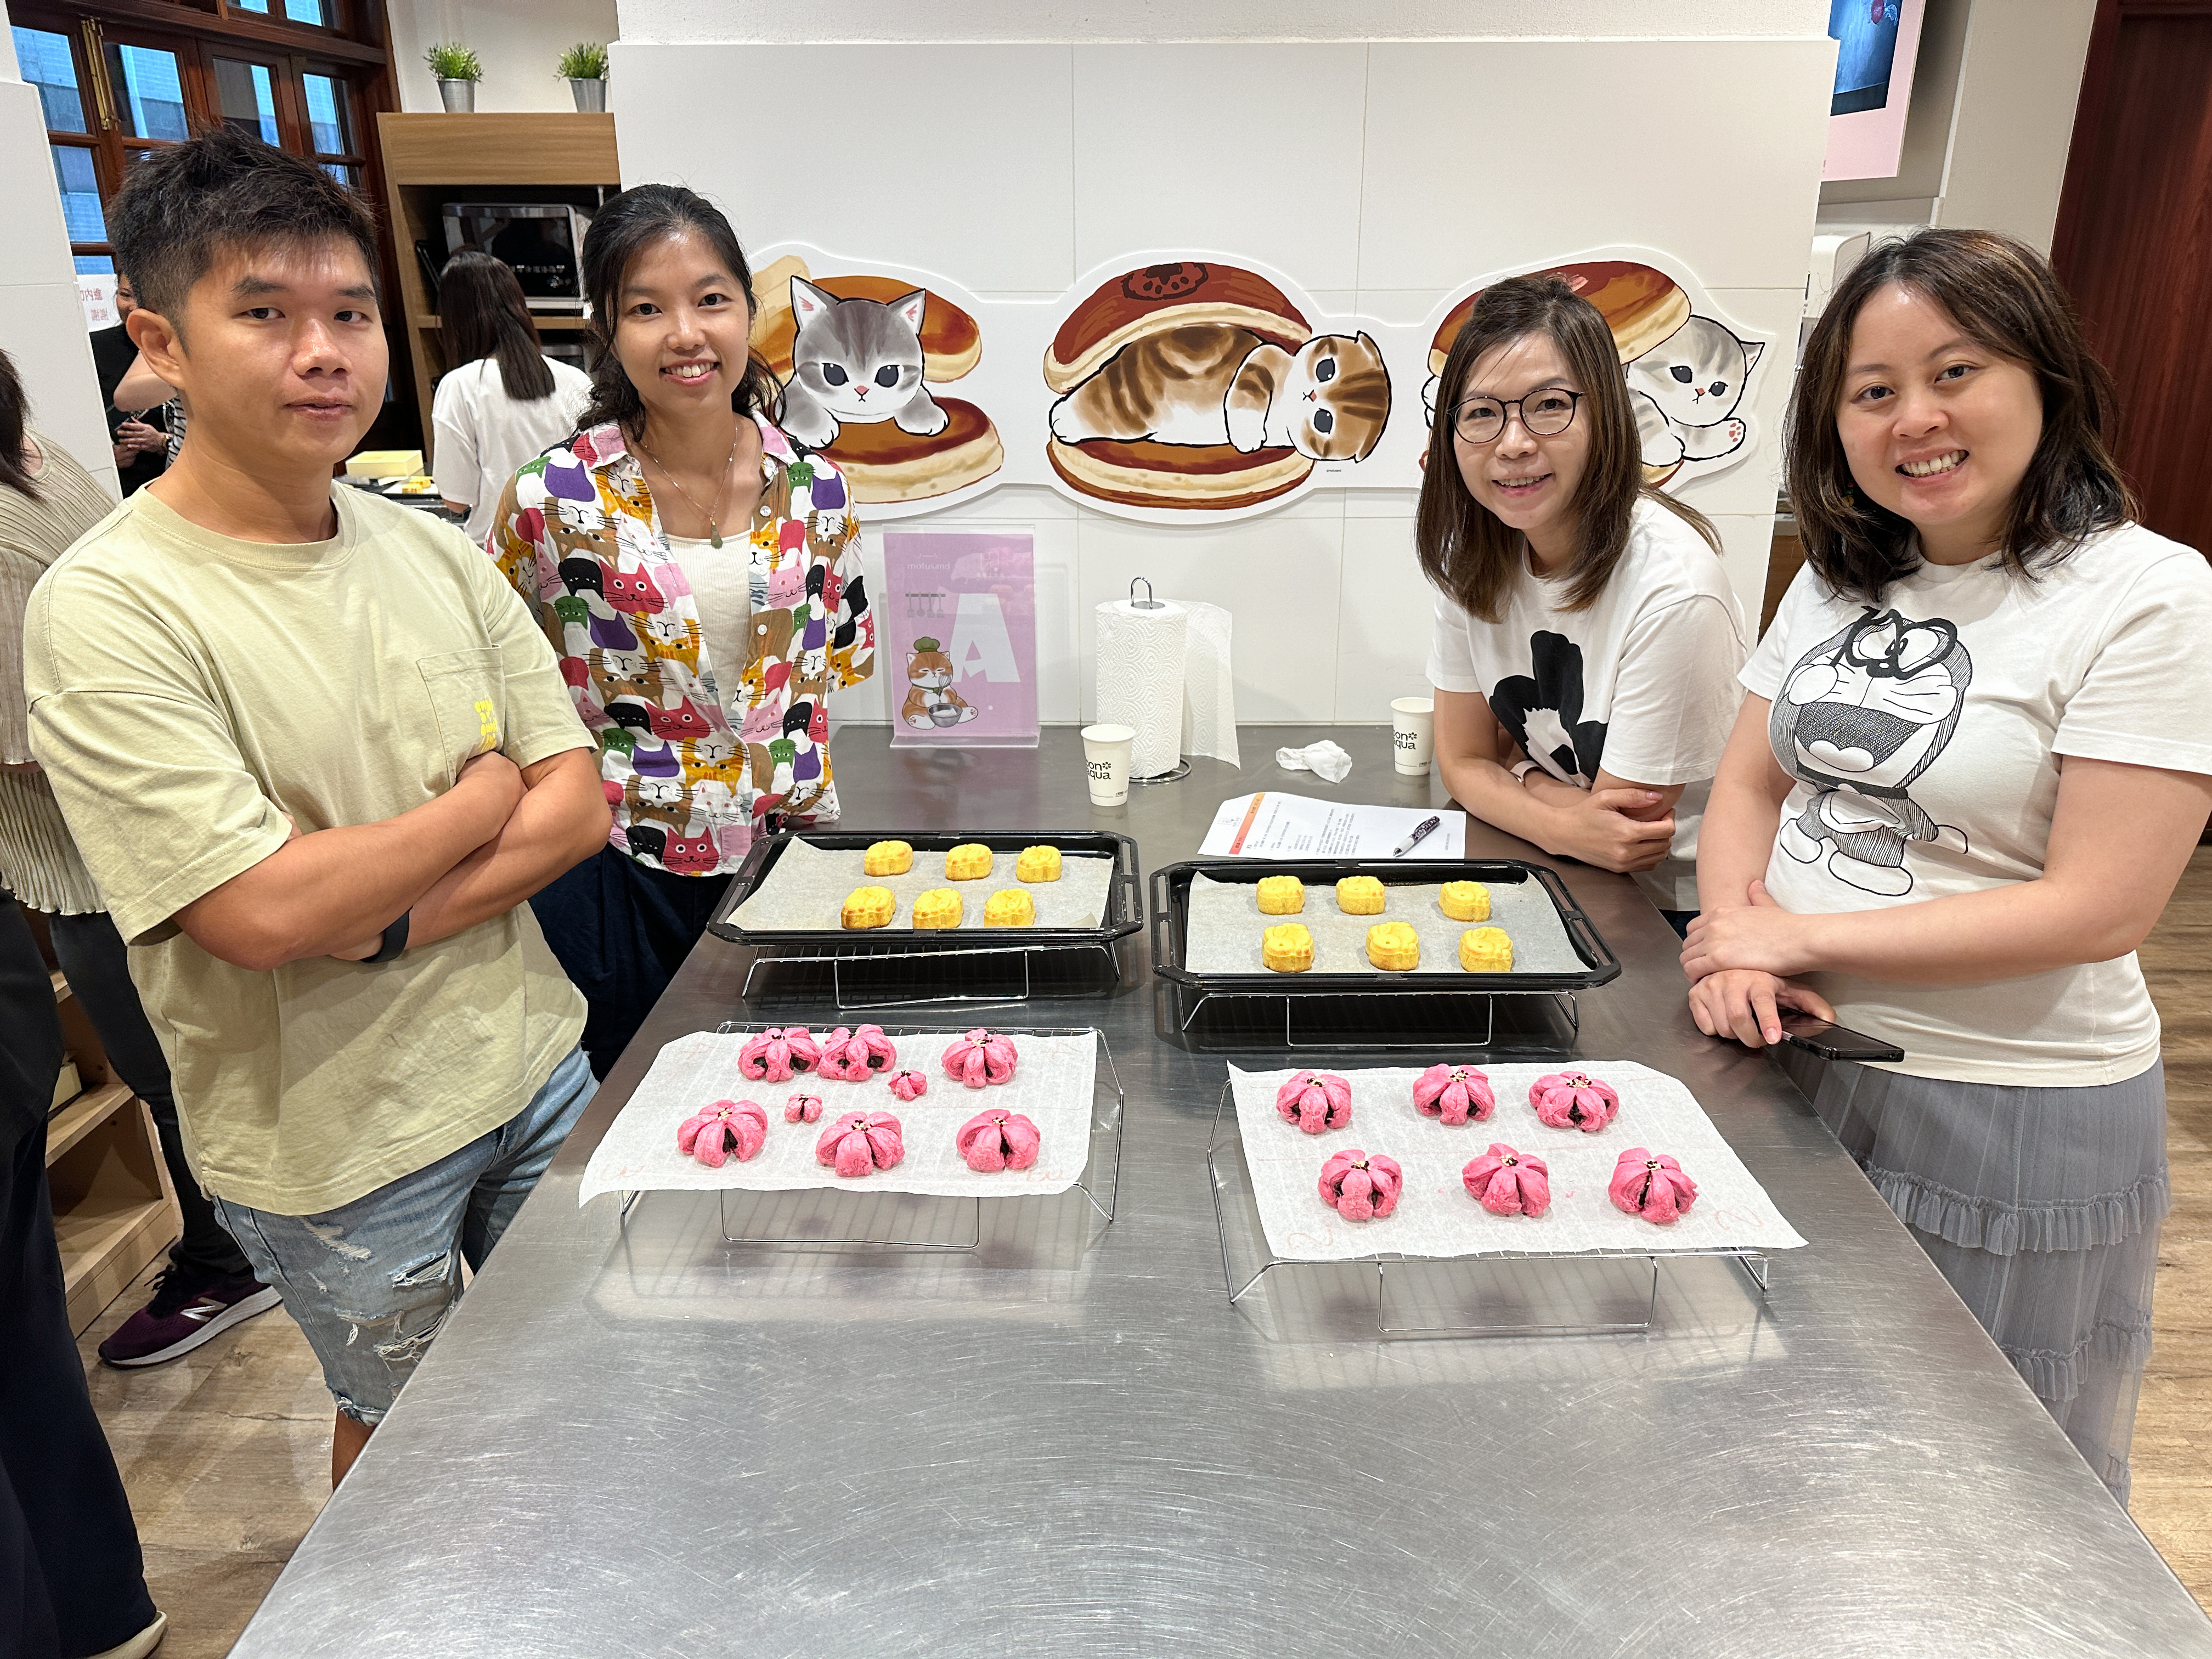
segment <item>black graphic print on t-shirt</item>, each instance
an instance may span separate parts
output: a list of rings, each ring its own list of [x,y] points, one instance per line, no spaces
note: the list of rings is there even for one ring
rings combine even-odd
[[[1578,644],[1562,635],[1540,629],[1530,635],[1532,676],[1510,675],[1493,686],[1488,699],[1492,712],[1528,757],[1545,763],[1563,776],[1594,781],[1601,765],[1607,732],[1606,721],[1581,720],[1584,693],[1583,653]]]

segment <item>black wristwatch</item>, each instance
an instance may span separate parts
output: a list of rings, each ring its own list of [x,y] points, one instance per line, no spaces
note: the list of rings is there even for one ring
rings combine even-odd
[[[380,963],[390,961],[401,955],[407,945],[410,928],[410,913],[404,912],[382,932],[380,947],[373,954],[358,961],[363,965]]]

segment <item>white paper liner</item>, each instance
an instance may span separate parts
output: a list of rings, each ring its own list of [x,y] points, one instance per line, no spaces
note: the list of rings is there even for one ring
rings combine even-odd
[[[985,932],[1014,943],[1034,929],[1097,927],[1102,922],[1115,877],[1115,860],[1108,855],[1063,852],[1061,877],[1053,883],[1021,883],[1015,878],[1018,851],[994,852],[992,874],[983,878],[952,881],[945,877],[945,852],[916,848],[909,872],[899,877],[866,876],[864,849],[825,849],[799,838],[788,844],[759,887],[728,918],[739,927],[763,932],[812,930],[864,943],[895,936],[904,945],[917,938],[911,926],[913,901],[922,893],[942,886],[959,893],[963,901],[963,917],[957,930],[922,930],[917,937],[925,943],[933,931]],[[842,905],[854,890],[866,884],[888,888],[898,900],[897,909],[888,928],[849,931],[841,925]],[[984,927],[985,904],[992,893],[1012,887],[1030,893],[1036,914],[1030,927]]]
[[[1487,883],[1492,912],[1485,922],[1462,922],[1445,916],[1438,902],[1443,882],[1385,885],[1385,908],[1379,915],[1346,915],[1338,909],[1333,883],[1307,883],[1304,911],[1286,916],[1260,913],[1255,884],[1218,881],[1194,874],[1187,902],[1185,966],[1196,975],[1266,973],[1261,939],[1267,926],[1291,921],[1306,925],[1316,944],[1312,973],[1381,973],[1368,960],[1365,947],[1368,927],[1386,921],[1412,924],[1422,945],[1415,975],[1462,975],[1457,945],[1463,932],[1486,926],[1501,927],[1513,941],[1515,973],[1583,973],[1589,966],[1576,951],[1554,902],[1537,880]],[[1294,985],[1302,974],[1280,974],[1286,985]]]
[[[1484,1066],[1498,1103],[1489,1121],[1449,1127],[1414,1109],[1411,1086],[1424,1067],[1390,1067],[1346,1071],[1354,1112],[1346,1128],[1310,1136],[1281,1118],[1273,1106],[1277,1091],[1297,1070],[1229,1071],[1243,1152],[1269,1249],[1281,1261],[1332,1261],[1387,1255],[1447,1258],[1492,1252],[1566,1254],[1795,1249],[1805,1244],[1678,1080],[1633,1062],[1600,1060]],[[1607,1190],[1620,1152],[1638,1146],[1674,1157],[1699,1188],[1689,1214],[1662,1226],[1626,1214],[1613,1206]],[[1346,1223],[1318,1196],[1321,1167],[1334,1152],[1353,1147],[1397,1159],[1406,1176],[1401,1202],[1390,1218]],[[1541,1218],[1493,1216],[1465,1191],[1461,1171],[1495,1142],[1542,1158],[1548,1166],[1552,1206]],[[1622,1103],[1614,1121],[1595,1134],[1545,1127],[1527,1102],[1534,1079],[1572,1068],[1614,1086]]]
[[[748,1034],[700,1032],[666,1043],[589,1160],[580,1189],[579,1205],[605,1192],[677,1189],[885,1191],[944,1196],[1048,1196],[1073,1186],[1087,1165],[1092,1130],[1097,1038],[1090,1032],[1063,1036],[1016,1036],[1017,1072],[1007,1084],[972,1090],[943,1074],[941,1059],[953,1033],[892,1038],[899,1051],[895,1066],[864,1083],[827,1080],[809,1071],[783,1083],[748,1082],[738,1073],[738,1053]],[[858,1111],[891,1113],[901,1121],[906,1156],[891,1169],[848,1180],[817,1162],[815,1146],[825,1126],[840,1115]],[[769,1132],[754,1159],[710,1168],[678,1152],[678,1128],[699,1110],[720,1099],[757,1102],[766,1109]],[[958,1127],[985,1109],[1021,1113],[1040,1131],[1040,1158],[1029,1170],[981,1175],[969,1169],[956,1150]],[[912,1103],[900,1102],[887,1088],[887,1076],[902,1069],[921,1070],[929,1078],[928,1092]],[[814,1124],[785,1122],[783,1103],[801,1091],[823,1098],[823,1117]]]

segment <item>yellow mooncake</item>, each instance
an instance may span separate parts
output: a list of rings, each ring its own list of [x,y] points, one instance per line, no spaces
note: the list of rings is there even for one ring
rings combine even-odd
[[[1513,967],[1513,945],[1508,934],[1498,927],[1485,927],[1463,932],[1459,943],[1459,958],[1463,969],[1472,972],[1505,972]]]
[[[957,927],[962,921],[964,906],[959,894],[949,889],[937,889],[923,892],[914,902],[912,926],[917,929],[949,929]]]
[[[1304,887],[1299,878],[1288,876],[1262,877],[1257,884],[1257,901],[1259,911],[1266,915],[1291,915],[1302,913],[1304,903]]]
[[[1262,965],[1273,971],[1291,973],[1306,971],[1313,966],[1315,948],[1310,931],[1303,924],[1285,923],[1267,927],[1262,935]]]
[[[993,893],[987,901],[983,920],[985,927],[1025,927],[1034,923],[1036,913],[1033,896],[1024,890],[1014,887]]]
[[[1410,925],[1403,922],[1384,922],[1368,928],[1366,948],[1370,961],[1376,969],[1390,971],[1409,971],[1419,965],[1419,939]]]
[[[1018,880],[1026,883],[1048,883],[1059,880],[1062,872],[1062,860],[1060,849],[1050,846],[1033,846],[1024,849],[1018,856],[1016,875]]]
[[[1440,906],[1447,918],[1462,921],[1486,921],[1491,915],[1490,893],[1483,884],[1471,880],[1449,883],[1441,887]]]
[[[949,880],[983,879],[991,874],[994,860],[991,849],[979,843],[965,843],[955,847],[946,854],[945,875]]]
[[[841,912],[841,925],[844,929],[858,930],[878,928],[888,926],[893,919],[896,907],[896,896],[885,887],[869,885],[854,890],[843,902]]]
[[[872,878],[907,874],[912,866],[914,855],[911,845],[902,841],[884,841],[872,843],[864,853],[864,873]]]
[[[1340,912],[1349,915],[1377,915],[1384,911],[1386,900],[1385,889],[1377,878],[1366,875],[1341,878],[1336,884],[1336,897]]]

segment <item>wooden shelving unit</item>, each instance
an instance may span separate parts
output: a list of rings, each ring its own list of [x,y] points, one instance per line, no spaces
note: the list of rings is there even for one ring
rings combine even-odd
[[[81,1334],[179,1234],[182,1222],[148,1107],[112,1072],[90,1022],[58,969],[51,974],[68,1053],[83,1086],[49,1117],[46,1160],[71,1328]],[[45,930],[33,917],[33,931],[46,945]]]
[[[450,366],[443,352],[441,320],[434,311],[413,246],[422,239],[443,248],[442,204],[452,199],[497,199],[502,190],[588,206],[621,187],[613,117],[605,114],[564,113],[460,114],[387,112],[377,116],[388,201],[392,213],[400,289],[427,465],[434,441],[430,412],[434,382]],[[541,337],[575,337],[588,327],[582,317],[536,317]]]

